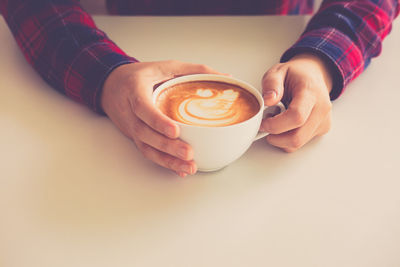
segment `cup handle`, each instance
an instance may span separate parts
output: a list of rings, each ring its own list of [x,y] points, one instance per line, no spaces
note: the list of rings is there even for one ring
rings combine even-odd
[[[285,111],[286,109],[282,102],[280,102],[276,105],[272,106],[264,106],[263,111],[263,118],[270,117],[274,116],[281,113]],[[259,131],[254,139],[254,141],[255,141],[268,135],[270,133]]]

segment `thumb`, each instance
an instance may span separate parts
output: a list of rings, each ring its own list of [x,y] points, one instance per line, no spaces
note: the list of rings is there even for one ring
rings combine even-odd
[[[282,69],[272,68],[264,74],[262,81],[262,93],[264,101],[266,106],[272,106],[277,104],[282,99],[284,91],[284,83],[286,74],[286,70]]]

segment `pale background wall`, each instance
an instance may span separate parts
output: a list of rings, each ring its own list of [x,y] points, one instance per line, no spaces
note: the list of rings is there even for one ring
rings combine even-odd
[[[105,0],[81,0],[81,3],[82,5],[89,13],[94,14],[106,14]],[[322,1],[323,0],[315,0],[315,6],[318,7]]]

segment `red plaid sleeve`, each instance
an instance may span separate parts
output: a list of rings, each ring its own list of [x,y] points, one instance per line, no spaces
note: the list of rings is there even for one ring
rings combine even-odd
[[[325,0],[322,4],[320,9],[310,21],[305,31],[294,45],[284,53],[281,59],[282,62],[288,61],[292,57],[297,54],[305,52],[311,52],[316,53],[323,57],[332,67],[334,78],[334,85],[331,94],[331,100],[335,99],[341,94],[348,83],[357,77],[368,65],[373,57],[378,56],[381,52],[383,40],[391,30],[393,20],[399,14],[400,4],[400,0],[371,0],[343,1]]]
[[[0,10],[13,34],[26,59],[42,77],[46,81],[53,87],[75,100],[88,106],[95,111],[101,113],[100,99],[102,87],[105,79],[112,70],[122,64],[136,62],[137,60],[128,56],[97,27],[92,19],[81,7],[76,0],[0,0]]]
[[[313,0],[106,0],[108,10],[111,14],[128,15],[260,15],[271,14],[278,15],[311,14],[313,10]]]

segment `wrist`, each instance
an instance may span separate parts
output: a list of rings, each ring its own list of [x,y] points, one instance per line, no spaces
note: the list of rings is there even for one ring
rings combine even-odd
[[[134,63],[129,63],[118,66],[109,73],[103,84],[100,102],[101,107],[104,113],[108,114],[107,112],[108,102],[107,100],[111,98],[111,96],[112,92],[117,90],[120,85],[121,87],[121,83],[124,79],[124,76],[126,76],[127,71],[125,70],[129,65]]]
[[[316,67],[315,68],[319,70],[322,76],[322,78],[328,90],[328,93],[330,93],[333,87],[333,72],[330,67],[328,63],[320,56],[314,53],[308,52],[304,52],[306,53],[301,53],[296,55],[292,57],[289,61],[301,61],[306,62],[311,64]]]

